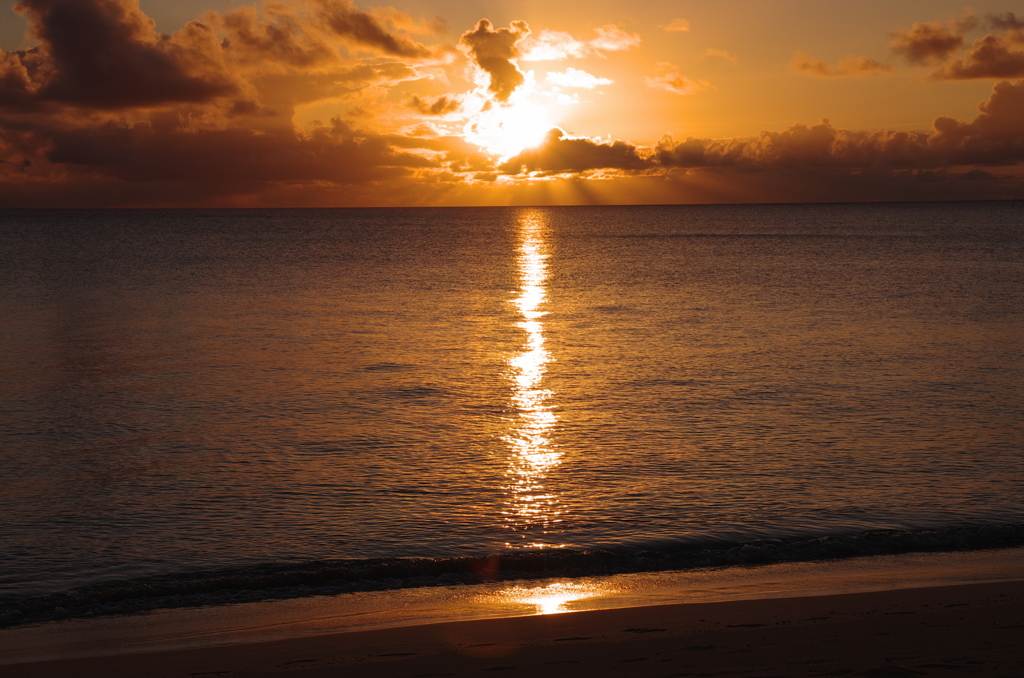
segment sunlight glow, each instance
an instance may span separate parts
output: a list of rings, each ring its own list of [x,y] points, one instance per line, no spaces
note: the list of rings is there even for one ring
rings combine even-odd
[[[514,586],[501,592],[501,596],[515,602],[536,606],[536,614],[542,615],[569,612],[568,603],[589,598],[608,593],[608,590],[592,587],[582,583],[566,582],[559,582],[542,587],[530,588],[519,586]]]
[[[538,88],[534,71],[525,73],[525,82],[503,103],[493,101],[483,85],[466,97],[464,105],[468,112],[468,119],[463,128],[463,137],[468,141],[498,156],[502,161],[514,156],[523,150],[541,144],[550,130],[557,125],[548,102],[539,102],[542,94]]]
[[[501,161],[516,155],[525,149],[542,144],[548,131],[555,126],[547,110],[544,106],[528,100],[522,100],[508,105],[494,105],[478,114],[465,125],[464,136],[470,142],[500,156]]]

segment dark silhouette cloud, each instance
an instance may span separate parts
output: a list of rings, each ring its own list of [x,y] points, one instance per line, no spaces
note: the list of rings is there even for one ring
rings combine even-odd
[[[495,99],[501,102],[507,101],[512,92],[524,82],[524,76],[513,60],[518,56],[517,44],[531,33],[525,21],[513,21],[509,28],[494,29],[490,21],[482,18],[474,29],[463,34],[460,39],[460,45],[464,47],[474,62],[490,76],[489,90],[495,95]]]
[[[234,93],[238,86],[226,73],[222,60],[219,41],[207,24],[193,22],[172,36],[155,34],[153,21],[140,11],[135,0],[22,0],[15,8],[28,15],[30,30],[42,42],[36,51],[3,54],[4,69],[0,78],[5,88],[0,101],[18,104],[30,99],[59,102],[102,109],[154,106],[171,102],[202,102]]]
[[[1024,163],[1024,82],[1001,82],[996,85],[990,98],[978,106],[980,114],[972,123],[941,116],[936,119],[930,132],[893,132],[885,130],[858,132],[834,128],[826,119],[815,126],[795,125],[782,132],[763,132],[757,137],[746,139],[712,140],[692,138],[680,143],[664,140],[659,144],[656,158],[659,164],[668,167],[740,167],[750,169],[835,167],[842,168],[929,168],[970,165],[1008,165]]]
[[[209,130],[192,132],[152,123],[129,125],[110,123],[95,127],[50,131],[52,146],[47,158],[50,162],[79,166],[130,182],[176,181],[209,182],[232,186],[279,182],[325,181],[339,184],[360,183],[408,172],[409,168],[430,167],[433,163],[421,156],[395,151],[382,137],[357,133],[339,120],[330,126],[319,128],[306,136],[284,130],[258,132],[245,129]]]
[[[524,172],[539,172],[543,174],[576,173],[599,169],[642,170],[652,167],[652,161],[640,156],[637,147],[625,142],[617,141],[607,143],[594,141],[590,139],[569,137],[561,130],[556,128],[551,130],[543,144],[537,147],[525,150],[501,165],[500,170],[506,174],[518,174]]]

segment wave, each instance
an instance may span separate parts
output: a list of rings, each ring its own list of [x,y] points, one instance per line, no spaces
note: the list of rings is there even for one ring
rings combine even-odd
[[[873,530],[854,535],[790,539],[769,539],[740,543],[712,540],[696,543],[661,544],[630,549],[544,550],[504,552],[481,557],[337,559],[294,564],[272,563],[232,569],[167,574],[138,579],[106,582],[51,595],[0,599],[0,628],[64,619],[143,612],[159,609],[216,605],[405,588],[478,584],[485,582],[602,575],[735,566],[752,566],[786,562],[803,562],[919,552],[968,551],[1024,546],[1024,523],[913,530]]]

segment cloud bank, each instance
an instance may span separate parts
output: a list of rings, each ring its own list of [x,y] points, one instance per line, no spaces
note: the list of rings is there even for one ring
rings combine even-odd
[[[729,197],[723,186],[758,186],[782,197],[806,198],[825,176],[836,180],[820,194],[847,196],[842,186],[872,181],[869,197],[899,197],[895,187],[929,184],[939,197],[970,195],[1022,196],[1024,169],[1024,22],[1011,13],[954,22],[916,24],[892,36],[894,53],[911,68],[924,68],[930,80],[993,79],[993,92],[970,121],[938,116],[930,129],[914,132],[845,130],[825,120],[742,138],[629,141],[596,138],[555,128],[537,146],[508,157],[469,143],[469,130],[490,112],[523,113],[516,102],[543,85],[550,98],[621,85],[599,75],[600,61],[641,45],[640,36],[613,25],[598,26],[587,40],[547,29],[535,33],[521,20],[500,28],[483,18],[452,46],[439,42],[444,22],[414,17],[392,8],[361,9],[347,0],[315,0],[211,12],[170,34],[159,33],[135,0],[23,0],[17,5],[37,43],[30,48],[0,53],[0,206],[338,205],[438,203],[490,189],[498,199],[510,188],[555,182],[644,184],[659,201]],[[799,52],[789,66],[798,73],[831,78],[889,74],[888,66],[865,57],[848,57],[832,65]],[[714,94],[710,82],[684,76],[675,65],[660,62],[640,85],[677,95]],[[538,77],[520,67],[526,60],[551,61],[591,58],[586,69],[565,67]],[[453,87],[452,77],[475,72],[475,85]],[[717,182],[720,191],[694,195],[691,188]],[[733,62],[725,52],[710,55]],[[327,112],[319,121],[309,111]]]

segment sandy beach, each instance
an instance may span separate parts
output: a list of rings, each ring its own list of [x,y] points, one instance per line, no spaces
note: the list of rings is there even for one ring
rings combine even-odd
[[[7,678],[85,676],[172,678],[190,676],[258,676],[411,678],[477,676],[707,676],[1024,676],[1024,582],[1016,581],[826,596],[670,605],[437,624],[318,636],[272,642],[9,665],[2,671]]]

